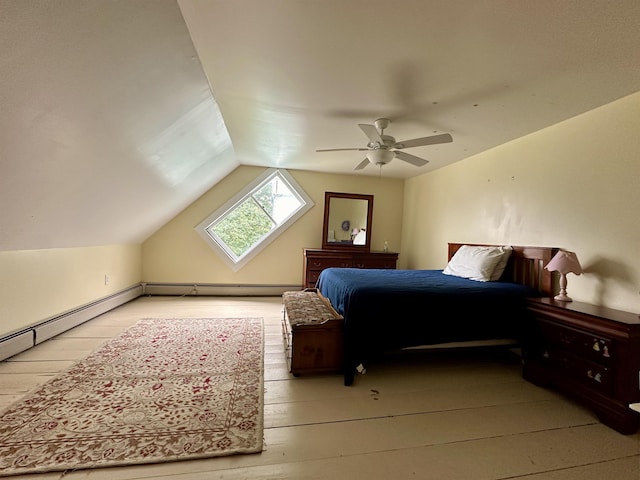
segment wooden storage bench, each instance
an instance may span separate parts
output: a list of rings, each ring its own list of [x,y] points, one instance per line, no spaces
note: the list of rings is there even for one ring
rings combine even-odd
[[[328,300],[315,289],[309,288],[301,291],[291,291],[283,293],[283,326],[285,349],[290,372],[295,376],[306,373],[331,373],[343,371],[343,339],[342,335],[343,317],[335,311]]]

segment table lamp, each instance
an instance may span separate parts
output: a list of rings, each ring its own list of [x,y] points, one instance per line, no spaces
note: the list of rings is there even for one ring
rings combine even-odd
[[[571,272],[579,276],[582,272],[582,268],[574,252],[560,250],[551,260],[544,268],[550,271],[556,271],[560,273],[560,293],[553,298],[559,301],[571,302],[572,300],[567,294],[566,288],[567,284],[566,274]]]

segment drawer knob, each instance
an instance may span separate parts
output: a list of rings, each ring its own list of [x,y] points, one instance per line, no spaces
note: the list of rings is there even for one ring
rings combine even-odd
[[[601,383],[602,381],[602,377],[601,373],[597,373],[594,375],[592,370],[588,370],[587,372],[587,376],[591,379],[595,380],[597,382]]]

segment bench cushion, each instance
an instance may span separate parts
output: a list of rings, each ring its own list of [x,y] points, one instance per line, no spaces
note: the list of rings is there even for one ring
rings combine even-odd
[[[283,293],[283,301],[289,322],[292,327],[303,325],[315,325],[322,324],[330,320],[340,319],[344,318],[334,310],[327,299],[318,293],[316,289],[307,289],[300,291],[289,291]]]

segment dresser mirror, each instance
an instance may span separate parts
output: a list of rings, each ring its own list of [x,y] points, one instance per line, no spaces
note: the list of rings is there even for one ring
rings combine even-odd
[[[337,249],[370,251],[371,239],[371,231],[373,207],[373,195],[332,192],[325,192],[325,198],[322,249]]]

